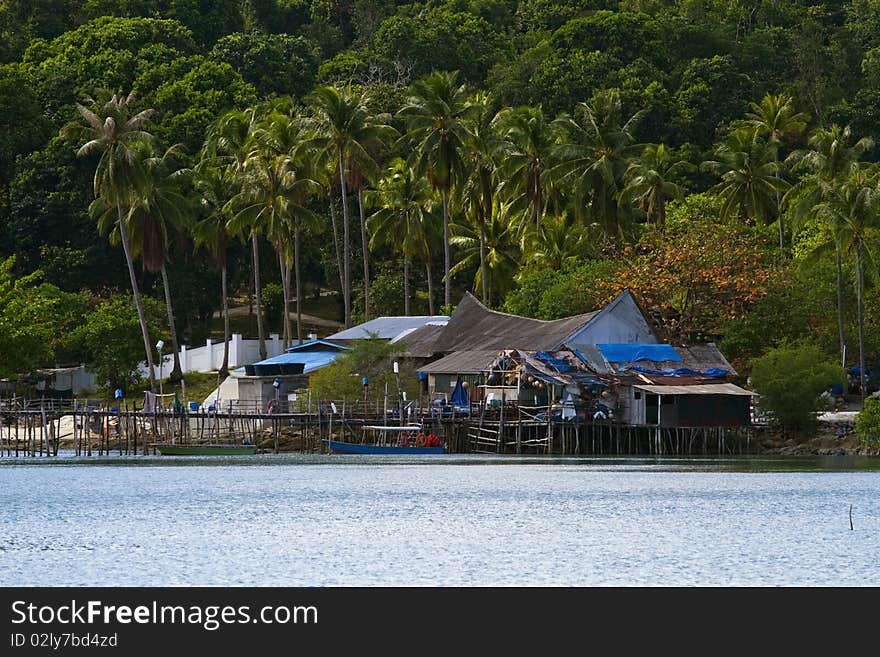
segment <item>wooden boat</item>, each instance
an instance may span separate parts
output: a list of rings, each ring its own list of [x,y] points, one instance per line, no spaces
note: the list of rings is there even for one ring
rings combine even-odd
[[[189,444],[183,445],[177,444],[155,443],[148,446],[155,448],[161,455],[180,456],[220,456],[243,455],[252,455],[257,453],[257,447],[254,445],[238,444],[205,444],[201,445]]]
[[[437,437],[423,432],[421,427],[417,425],[401,426],[390,426],[368,425],[363,427],[363,433],[361,442],[349,442],[326,439],[322,440],[334,454],[365,454],[394,455],[401,454],[424,455],[445,454],[446,448]]]

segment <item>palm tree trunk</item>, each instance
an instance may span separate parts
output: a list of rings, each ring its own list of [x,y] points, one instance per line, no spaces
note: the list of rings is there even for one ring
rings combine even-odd
[[[859,353],[860,373],[860,391],[863,405],[866,397],[866,388],[867,382],[865,364],[864,339],[863,293],[862,245],[860,241],[857,248],[857,302],[858,308],[857,312],[858,322]]]
[[[488,266],[486,260],[486,248],[485,227],[485,223],[481,221],[480,228],[480,257],[481,277],[482,299],[484,304],[489,305],[488,271]]]
[[[289,346],[291,334],[289,319],[289,304],[290,290],[288,270],[282,254],[282,248],[280,244],[278,245],[279,263],[282,281],[283,301],[282,343],[283,349],[286,350]]]
[[[302,281],[301,272],[300,249],[300,232],[298,230],[294,232],[294,260],[295,276],[296,298],[296,313],[297,317],[296,321],[297,329],[297,343],[302,345],[302,310],[301,306],[302,294]]]
[[[776,193],[776,210],[778,223],[779,237],[780,257],[784,259],[784,232],[782,214],[780,206],[780,195],[778,190]],[[778,169],[774,174],[778,181],[780,177]],[[774,163],[778,162],[776,156],[774,156]]]
[[[404,315],[409,317],[411,308],[410,305],[410,292],[409,259],[408,255],[404,254],[403,262],[404,268],[403,274],[404,280]]]
[[[261,289],[259,259],[259,252],[257,234],[252,234],[252,252],[253,262],[256,312],[260,355],[261,359],[267,359],[262,311]]]
[[[179,352],[180,350],[174,318],[169,283],[166,268],[163,264],[161,270],[169,327],[171,335],[172,346],[174,353],[174,363],[172,371],[169,377],[169,381],[175,383],[180,382],[183,378],[183,374],[180,362]]]
[[[657,225],[660,233],[666,232],[665,231],[666,212],[665,205],[665,200],[661,197],[658,203]]]
[[[339,278],[340,286],[340,292],[342,292],[344,288],[344,277],[342,260],[335,209],[335,204],[331,185],[329,196],[330,200],[330,211],[336,257]]]
[[[537,175],[535,181],[535,186],[536,216],[536,228],[540,231],[540,227],[542,212],[542,203],[540,183],[540,175]]]
[[[449,233],[449,219],[448,206],[449,194],[447,189],[443,189],[443,218],[444,248],[444,279],[445,283],[444,300],[444,305],[448,307],[451,305],[451,286],[450,275],[451,263]]]
[[[120,235],[126,260],[135,303],[141,328],[145,348],[146,360],[151,391],[156,392],[156,384],[152,351],[152,346],[141,297],[133,264],[124,215],[121,204],[117,204]]]
[[[358,197],[360,217],[360,226],[362,243],[363,257],[364,285],[364,298],[365,320],[370,320],[370,315],[369,288],[370,284],[369,263],[369,247],[367,239],[366,223],[365,218],[365,210],[363,200],[363,188],[359,186],[358,193]]]
[[[837,280],[837,309],[840,349],[841,367],[846,367],[845,356],[846,347],[845,342],[844,316],[843,305],[843,285],[842,258],[840,245],[836,243],[836,258]]]
[[[430,259],[428,258],[425,263],[427,280],[428,294],[429,315],[434,315],[435,313],[433,283]]]
[[[227,269],[225,263],[221,269],[221,278],[222,300],[224,323],[224,349],[223,360],[218,374],[223,377],[228,376],[229,356],[229,342],[230,334],[227,287]]]
[[[351,326],[351,298],[350,275],[350,221],[347,198],[347,193],[344,167],[342,151],[340,149],[339,153],[338,166],[340,178],[343,210],[343,248],[344,260],[343,264],[344,278],[343,282],[344,312],[344,324],[347,329]]]

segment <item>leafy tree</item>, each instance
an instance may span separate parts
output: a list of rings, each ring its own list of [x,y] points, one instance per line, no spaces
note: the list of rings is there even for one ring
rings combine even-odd
[[[359,340],[350,350],[345,352],[330,365],[319,370],[310,376],[310,386],[318,399],[329,400],[347,399],[352,400],[363,399],[365,395],[362,380],[365,376],[368,380],[367,396],[381,399],[388,390],[388,409],[393,408],[397,394],[397,380],[393,371],[393,362],[397,359],[399,363],[401,390],[406,392],[409,399],[418,398],[419,384],[414,364],[408,361],[399,359],[406,347],[403,342],[391,343],[374,337],[369,339]]]
[[[82,324],[74,330],[71,339],[85,354],[91,367],[100,381],[105,382],[112,388],[132,389],[141,378],[140,367],[142,360],[141,346],[137,337],[140,314],[129,299],[117,296],[103,302],[87,314]],[[162,336],[162,305],[150,297],[145,297],[142,304],[150,333],[155,336]]]
[[[808,431],[815,427],[817,412],[823,409],[819,394],[833,385],[843,383],[845,376],[842,368],[831,360],[813,344],[779,346],[752,361],[750,379],[752,387],[760,395],[759,406],[772,413],[775,421],[785,430]]]
[[[417,77],[425,76],[436,70],[448,71],[459,70],[465,81],[475,81],[484,79],[491,66],[508,54],[504,37],[482,18],[467,12],[455,12],[444,6],[424,8],[409,12],[401,12],[385,20],[376,32],[373,42],[376,52],[390,60],[408,60],[412,62],[412,74]]]
[[[51,126],[43,113],[39,102],[19,67],[7,65],[0,65],[0,189],[7,187],[14,176],[16,157],[27,154],[43,145],[50,138]]]
[[[228,64],[239,73],[246,82],[252,85],[261,96],[278,95],[289,95],[299,98],[304,97],[314,86],[318,64],[311,45],[304,38],[283,34],[270,34],[255,31],[250,32],[230,34],[219,39],[212,48],[210,58]]]
[[[868,447],[875,447],[880,445],[880,398],[871,396],[865,400],[863,409],[859,413],[856,419],[855,429],[860,439],[862,445]]]

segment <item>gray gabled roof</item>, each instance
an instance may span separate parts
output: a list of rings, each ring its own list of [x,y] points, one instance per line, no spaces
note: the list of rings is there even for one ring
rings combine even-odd
[[[499,354],[499,350],[467,350],[458,351],[419,368],[419,372],[435,374],[478,374],[486,370],[492,362]]]
[[[556,320],[548,321],[512,315],[489,309],[468,292],[457,307],[453,315],[433,345],[434,353],[482,350],[524,349],[539,350],[551,350],[559,348],[567,338],[597,315],[599,311]]]
[[[328,336],[326,340],[352,340],[369,338],[371,333],[382,339],[391,340],[410,330],[415,329],[430,323],[440,323],[448,321],[450,317],[443,315],[434,316],[388,316],[376,318]]]

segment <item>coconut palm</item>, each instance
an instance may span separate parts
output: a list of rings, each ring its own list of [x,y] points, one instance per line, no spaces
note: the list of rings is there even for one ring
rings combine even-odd
[[[140,256],[146,270],[161,273],[170,333],[172,342],[174,365],[168,379],[173,382],[183,382],[183,375],[179,355],[180,347],[174,317],[169,281],[166,266],[172,236],[182,237],[185,233],[190,216],[189,200],[181,188],[182,176],[187,174],[181,167],[182,145],[176,143],[160,155],[153,153],[151,145],[143,145],[138,149],[143,160],[144,183],[134,197],[127,219],[131,228],[130,235],[133,256]]]
[[[310,196],[322,193],[320,184],[306,174],[302,162],[297,153],[273,154],[257,142],[243,166],[244,179],[241,190],[227,203],[224,209],[232,214],[227,226],[231,232],[247,230],[264,232],[275,245],[281,255],[282,266],[289,260],[291,247],[299,230],[297,219],[306,218],[311,221],[315,220],[313,213],[306,205]],[[299,317],[299,336],[301,339],[301,317]],[[294,263],[297,268],[297,279],[299,279],[298,261]],[[289,312],[285,302],[285,314]]]
[[[755,135],[765,137],[774,149],[774,161],[778,161],[778,151],[786,139],[796,138],[802,134],[806,127],[809,117],[806,113],[795,111],[792,96],[785,94],[773,95],[768,93],[760,103],[750,103],[751,112],[746,115],[746,124],[753,130]],[[775,211],[778,223],[780,252],[784,254],[784,231],[780,200],[780,191],[777,190]],[[775,173],[778,179],[782,173],[778,168]]]
[[[373,155],[395,132],[383,118],[371,115],[364,97],[349,90],[328,86],[319,86],[308,99],[315,115],[313,126],[316,135],[312,141],[321,151],[332,155],[336,161],[343,206],[343,290],[345,310],[345,327],[351,326],[350,217],[348,202],[349,176],[353,170],[358,174],[373,170],[376,166]],[[368,250],[364,249],[365,300],[368,304],[369,271]],[[366,241],[365,218],[362,227],[362,239]]]
[[[493,291],[502,297],[514,286],[514,275],[519,267],[520,253],[518,246],[520,230],[518,213],[514,213],[496,197],[485,229],[485,258],[489,280],[487,284],[489,291],[489,303],[493,300]],[[451,227],[452,236],[451,241],[457,247],[460,260],[452,268],[453,274],[472,268],[479,263],[481,242],[481,236],[471,223],[454,223]],[[482,286],[483,269],[476,267],[476,274],[472,285],[475,291]]]
[[[545,207],[546,190],[551,186],[549,173],[553,163],[552,156],[557,147],[557,130],[552,122],[547,120],[540,104],[534,107],[526,106],[502,109],[492,122],[502,139],[499,158],[502,163],[504,179],[499,186],[499,192],[507,197],[515,210],[532,209],[536,228],[540,226]]]
[[[112,94],[102,93],[101,100],[87,99],[87,103],[90,107],[77,103],[76,107],[85,123],[86,141],[78,150],[77,155],[81,157],[99,155],[93,183],[94,195],[116,209],[116,220],[130,278],[130,282],[141,328],[151,389],[155,391],[155,377],[153,368],[152,345],[136,276],[126,222],[125,218],[133,195],[144,179],[141,163],[136,154],[135,146],[138,142],[152,140],[152,135],[144,129],[155,110],[150,109],[134,112],[135,95]],[[72,124],[65,129],[68,133],[81,132],[83,127],[79,124]]]
[[[722,180],[713,189],[722,199],[722,216],[727,217],[738,217],[747,221],[759,220],[768,224],[773,217],[776,195],[786,190],[789,184],[775,175],[781,166],[776,157],[776,149],[764,139],[743,131],[734,131],[715,149],[716,160],[704,162],[702,168],[719,176]]]
[[[685,194],[685,189],[673,181],[684,172],[695,168],[692,164],[684,160],[675,160],[670,150],[663,144],[655,145],[651,144],[646,146],[641,156],[629,165],[626,174],[627,183],[621,194],[620,201],[627,204],[635,203],[645,215],[648,222],[653,224],[661,232],[665,229],[666,209],[667,201],[680,198]]]
[[[603,227],[607,235],[623,236],[627,208],[619,206],[618,199],[623,188],[630,159],[643,149],[635,142],[634,131],[644,114],[642,110],[627,119],[623,117],[619,91],[615,89],[599,90],[589,103],[579,103],[575,117],[563,113],[553,124],[565,135],[554,153],[556,163],[550,171],[557,182],[568,186],[580,209],[586,209],[592,219]]]
[[[502,142],[494,128],[495,114],[491,97],[486,92],[478,92],[469,101],[471,111],[466,118],[467,138],[467,149],[464,155],[466,173],[459,188],[458,201],[463,217],[478,229],[480,237],[480,258],[482,299],[484,303],[489,303],[489,279],[486,249],[486,228],[493,210],[493,203],[498,187],[496,183],[496,154],[500,151]]]
[[[525,259],[540,266],[559,270],[570,264],[576,263],[595,255],[595,246],[598,240],[595,231],[579,222],[573,213],[564,212],[559,214],[545,216],[539,228],[532,227],[522,238],[522,248]]]
[[[451,72],[435,72],[413,83],[409,97],[399,114],[406,122],[408,129],[402,140],[412,146],[412,166],[418,175],[425,175],[433,188],[441,193],[443,214],[444,264],[444,303],[448,308],[451,304],[451,271],[449,202],[450,192],[464,176],[464,156],[467,150],[468,135],[465,120],[471,109],[468,102],[466,86],[457,84],[457,71]]]
[[[873,261],[873,243],[871,239],[872,234],[880,225],[880,177],[876,165],[863,164],[856,168],[846,180],[842,181],[832,193],[829,200],[816,206],[814,210],[821,217],[826,219],[837,228],[837,238],[844,251],[856,254],[856,283],[860,378],[860,391],[864,402],[866,394],[866,375],[864,345],[864,309],[863,300],[865,260]]]
[[[421,256],[426,259],[428,275],[430,283],[430,251],[428,243],[428,226],[432,220],[430,209],[434,202],[434,195],[430,186],[424,178],[416,177],[411,169],[403,159],[395,158],[378,182],[375,190],[366,192],[366,203],[377,210],[368,220],[371,234],[370,245],[372,249],[381,244],[390,246],[392,251],[401,255],[404,267],[404,315],[411,315],[410,264],[415,257]],[[429,296],[433,293],[429,285]]]
[[[795,152],[787,159],[794,172],[805,172],[799,182],[792,187],[783,198],[783,202],[790,205],[794,216],[796,227],[801,226],[815,214],[812,208],[830,200],[839,183],[849,177],[855,171],[862,156],[873,147],[873,139],[863,137],[854,143],[850,127],[833,124],[829,129],[817,128],[809,135],[808,149]],[[830,221],[835,250],[837,283],[837,308],[841,366],[845,367],[845,354],[846,350],[844,325],[842,247],[839,236],[836,213],[825,214],[826,218]]]
[[[232,110],[223,115],[209,130],[202,156],[216,158],[217,164],[225,167],[229,175],[228,179],[235,189],[245,177],[245,164],[251,149],[252,138],[259,116],[257,108],[253,107],[245,110]],[[260,355],[263,360],[267,357],[263,319],[259,256],[259,231],[249,227],[241,226],[242,234],[250,238],[252,249],[252,262],[254,281],[254,294]]]
[[[193,225],[192,232],[195,244],[204,248],[221,269],[221,294],[224,325],[224,349],[223,360],[218,372],[221,377],[228,376],[230,335],[227,280],[227,251],[229,236],[226,224],[228,219],[223,209],[228,199],[228,182],[223,168],[217,166],[214,161],[207,159],[197,163],[193,170],[193,185],[197,195],[196,199],[203,217]]]

